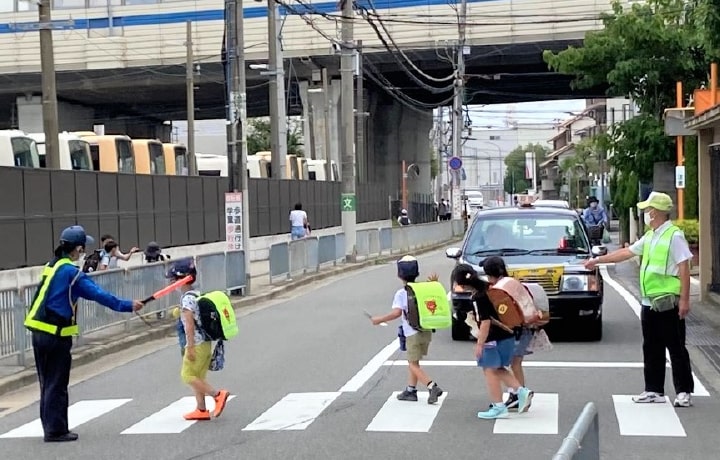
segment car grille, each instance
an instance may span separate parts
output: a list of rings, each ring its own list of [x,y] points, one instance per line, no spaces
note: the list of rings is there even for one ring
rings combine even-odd
[[[555,293],[559,292],[560,282],[563,272],[562,268],[544,268],[542,269],[518,269],[508,270],[509,275],[525,283],[535,283],[540,285],[548,293]]]

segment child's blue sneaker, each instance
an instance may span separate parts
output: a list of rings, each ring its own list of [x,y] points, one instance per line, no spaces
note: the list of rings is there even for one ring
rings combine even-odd
[[[517,392],[518,400],[518,412],[521,413],[527,412],[531,405],[532,400],[534,392],[524,387],[520,387]]]
[[[503,418],[508,418],[509,414],[507,407],[502,403],[491,404],[487,411],[481,411],[477,413],[477,417],[481,419],[487,419],[487,420]]]

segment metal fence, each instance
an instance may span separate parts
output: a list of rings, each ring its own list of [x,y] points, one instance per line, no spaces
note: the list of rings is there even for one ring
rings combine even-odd
[[[308,237],[303,239],[275,244],[270,247],[269,267],[269,278],[271,284],[288,280],[319,271],[322,265],[337,265],[346,262],[345,235],[341,233],[319,237]],[[408,252],[441,243],[462,236],[464,232],[463,221],[445,221],[440,222],[400,227],[358,230],[355,249],[355,261],[361,261],[381,255]]]
[[[332,235],[313,237],[272,245],[269,252],[270,278],[271,283],[317,272],[323,267],[345,263],[345,234],[339,233]],[[461,221],[445,221],[437,223],[410,226],[399,228],[385,228],[359,231],[357,249],[359,259],[385,254],[408,252],[463,236],[464,229]],[[19,366],[24,366],[27,352],[31,349],[31,334],[23,326],[25,315],[39,286],[35,284],[16,289],[0,290],[0,359],[16,355]],[[168,281],[164,276],[172,260],[127,268],[96,272],[89,275],[99,286],[121,298],[132,299],[143,299],[167,285]],[[202,291],[221,290],[233,292],[243,289],[247,286],[243,251],[230,251],[198,255],[194,257],[199,274],[196,288]],[[139,320],[137,316],[113,311],[80,298],[77,311],[77,320],[80,330],[78,341],[82,343],[86,335],[111,327],[121,326],[130,331],[131,322]],[[143,315],[163,312],[178,303],[178,294],[171,294],[150,303],[141,311]]]
[[[31,334],[23,325],[26,313],[38,288],[36,284],[14,289],[0,291],[0,358],[17,355],[18,364],[22,366],[26,364],[26,354],[31,348]],[[89,275],[99,286],[120,298],[131,299],[144,299],[168,284],[165,274],[171,261],[148,264],[124,269],[115,269],[93,273]],[[246,276],[244,266],[244,251],[229,251],[224,253],[205,254],[194,257],[199,272],[197,288],[202,291],[220,290],[232,292],[246,288]],[[130,330],[130,321],[137,321],[137,316],[116,312],[84,299],[79,299],[76,316],[80,331],[78,341],[82,343],[85,335],[115,326],[124,326],[125,330]],[[142,311],[143,315],[164,312],[179,301],[178,295],[171,294],[149,303]]]
[[[588,402],[563,442],[560,448],[553,457],[553,460],[566,460],[570,459],[579,460],[600,460],[599,432],[599,424],[597,408],[594,403]]]
[[[80,224],[92,235],[112,234],[124,248],[133,246],[144,247],[149,241],[156,241],[162,248],[224,241],[225,237],[225,216],[224,195],[228,188],[228,179],[219,177],[189,177],[0,167],[0,232],[5,238],[6,248],[0,261],[0,270],[45,264],[61,230],[69,225]],[[252,178],[248,183],[250,237],[289,233],[288,214],[298,201],[308,213],[312,228],[317,229],[341,225],[341,182],[264,179]],[[359,184],[357,190],[358,222],[389,219],[388,203],[389,190],[386,184]]]

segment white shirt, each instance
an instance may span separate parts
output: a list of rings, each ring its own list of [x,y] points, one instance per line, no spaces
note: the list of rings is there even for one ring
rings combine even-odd
[[[291,226],[296,227],[304,227],[304,222],[307,218],[306,212],[302,210],[292,210],[290,213],[289,219],[291,223]]]
[[[402,310],[403,314],[401,317],[401,322],[403,330],[405,337],[409,337],[416,334],[418,331],[411,327],[408,322],[406,316],[408,312],[408,301],[406,289],[402,288],[395,293],[392,306],[393,310],[396,308]]]
[[[118,257],[114,256],[107,252],[103,249],[101,253],[101,258],[100,265],[105,265],[109,269],[118,268]]]
[[[205,341],[204,337],[198,326],[200,322],[199,308],[197,302],[197,297],[200,294],[196,291],[188,291],[182,295],[181,302],[182,311],[192,311],[195,325],[194,332],[194,339],[195,345],[199,345]],[[187,320],[182,316],[183,325],[187,331]]]
[[[693,257],[683,233],[680,231],[673,234],[670,244],[668,260],[667,261],[666,274],[670,276],[679,276],[679,269],[678,265],[689,260]],[[653,231],[651,240],[648,242],[645,235],[628,248],[635,256],[642,256],[646,242],[650,244],[651,251],[657,243],[662,234],[673,222],[667,221]],[[644,297],[640,302],[644,305],[650,305],[650,300]]]

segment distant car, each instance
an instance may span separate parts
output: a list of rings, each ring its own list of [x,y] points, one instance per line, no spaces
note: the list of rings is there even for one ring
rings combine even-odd
[[[575,210],[529,205],[487,209],[477,215],[470,225],[460,248],[447,248],[446,255],[460,263],[470,264],[483,277],[482,262],[488,256],[502,256],[511,275],[523,282],[539,283],[548,294],[551,324],[567,324],[569,329],[582,331],[589,340],[602,340],[602,328],[603,280],[599,269],[590,270],[584,269],[583,262],[593,255],[598,256],[606,253],[607,249],[602,246],[591,247],[585,227]],[[470,295],[465,292],[457,292],[451,281],[451,294],[453,313],[451,333],[453,340],[467,340],[471,337],[469,327],[465,324],[466,314],[472,310]]]
[[[571,209],[571,208],[568,202],[564,200],[552,200],[538,199],[540,200],[535,200],[532,204],[537,207],[550,207],[567,209]]]

